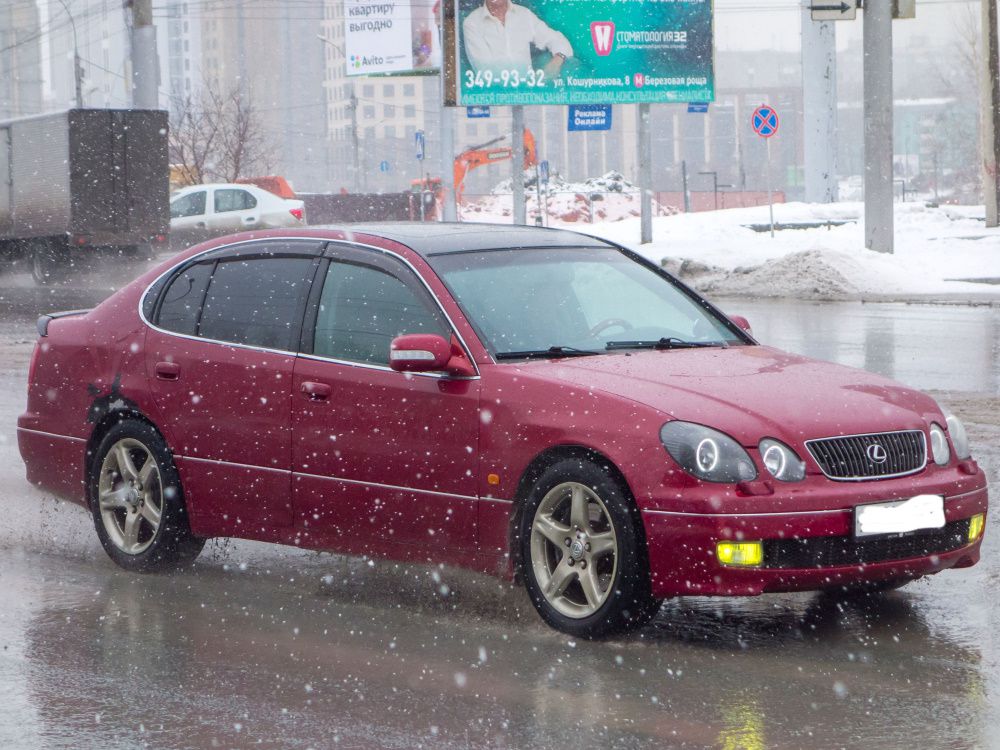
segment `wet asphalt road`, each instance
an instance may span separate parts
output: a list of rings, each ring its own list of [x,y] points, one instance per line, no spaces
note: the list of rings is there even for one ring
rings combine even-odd
[[[87,513],[27,486],[16,447],[15,418],[21,410],[36,313],[89,305],[112,285],[99,276],[100,290],[76,288],[56,294],[32,289],[22,276],[0,276],[0,714],[0,748],[505,748],[979,748],[1000,748],[1000,651],[995,630],[1000,620],[997,528],[991,516],[980,566],[925,579],[883,598],[847,601],[807,594],[724,600],[688,598],[669,601],[651,625],[630,638],[596,643],[572,640],[541,625],[521,589],[457,570],[350,559],[246,542],[212,542],[193,570],[174,575],[135,577],[115,568],[99,548]],[[748,315],[760,340],[804,353],[871,369],[931,391],[967,419],[977,456],[996,485],[1000,468],[997,368],[1000,316],[998,308],[725,301],[725,310]]]

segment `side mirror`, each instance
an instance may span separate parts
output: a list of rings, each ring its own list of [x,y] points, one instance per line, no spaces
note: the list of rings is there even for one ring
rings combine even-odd
[[[391,343],[389,357],[389,364],[392,369],[401,372],[427,372],[442,371],[447,369],[452,356],[452,347],[443,337],[433,334],[406,334],[396,337]]]
[[[729,317],[731,321],[748,334],[752,336],[753,332],[750,323],[744,316],[734,315],[730,315]]]

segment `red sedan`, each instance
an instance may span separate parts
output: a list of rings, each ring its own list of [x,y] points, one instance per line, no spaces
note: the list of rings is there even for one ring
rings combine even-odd
[[[890,586],[977,561],[987,508],[987,481],[971,455],[963,425],[928,396],[876,375],[781,352],[755,342],[744,319],[730,318],[652,263],[607,242],[569,232],[522,228],[433,224],[247,234],[194,247],[140,278],[91,311],[43,315],[30,371],[28,409],[19,419],[19,442],[29,481],[90,508],[101,543],[115,562],[132,571],[160,570],[191,562],[210,536],[241,537],[351,554],[453,564],[521,579],[542,617],[555,628],[585,637],[619,632],[649,620],[663,597]]]

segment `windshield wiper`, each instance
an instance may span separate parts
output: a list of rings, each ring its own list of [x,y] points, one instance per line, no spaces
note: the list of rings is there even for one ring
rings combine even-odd
[[[657,340],[613,341],[606,342],[606,350],[633,349],[672,349],[695,348],[711,348],[715,347],[728,348],[728,343],[724,341],[699,342],[687,341],[674,337],[663,337]]]
[[[547,349],[503,352],[497,353],[496,360],[528,359],[570,357],[589,356],[601,354],[601,352],[581,349],[570,346],[552,346]]]

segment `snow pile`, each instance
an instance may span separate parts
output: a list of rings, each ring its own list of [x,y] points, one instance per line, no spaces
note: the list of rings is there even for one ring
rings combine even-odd
[[[618,172],[612,171],[600,177],[588,179],[582,182],[568,182],[557,174],[551,177],[547,187],[543,185],[543,204],[547,207],[548,221],[565,224],[586,224],[590,222],[615,222],[640,216],[640,189]],[[509,222],[512,216],[512,180],[508,179],[497,184],[488,196],[467,203],[460,208],[462,220],[482,222]],[[539,213],[538,193],[534,169],[525,170],[527,213],[531,224]],[[654,202],[654,215],[665,216],[677,214],[677,208],[659,205]]]
[[[961,281],[965,279],[1000,279],[1000,231],[984,227],[982,207],[933,206],[916,203],[895,204],[895,254],[883,255],[864,249],[863,204],[843,203],[824,205],[792,203],[775,205],[775,221],[781,224],[847,222],[839,225],[779,231],[772,240],[768,232],[756,232],[748,226],[768,224],[767,206],[654,218],[654,243],[639,245],[639,219],[580,227],[584,231],[622,244],[676,272],[700,290],[717,295],[745,295],[818,299],[838,299],[952,294],[1000,297],[1000,286]]]

